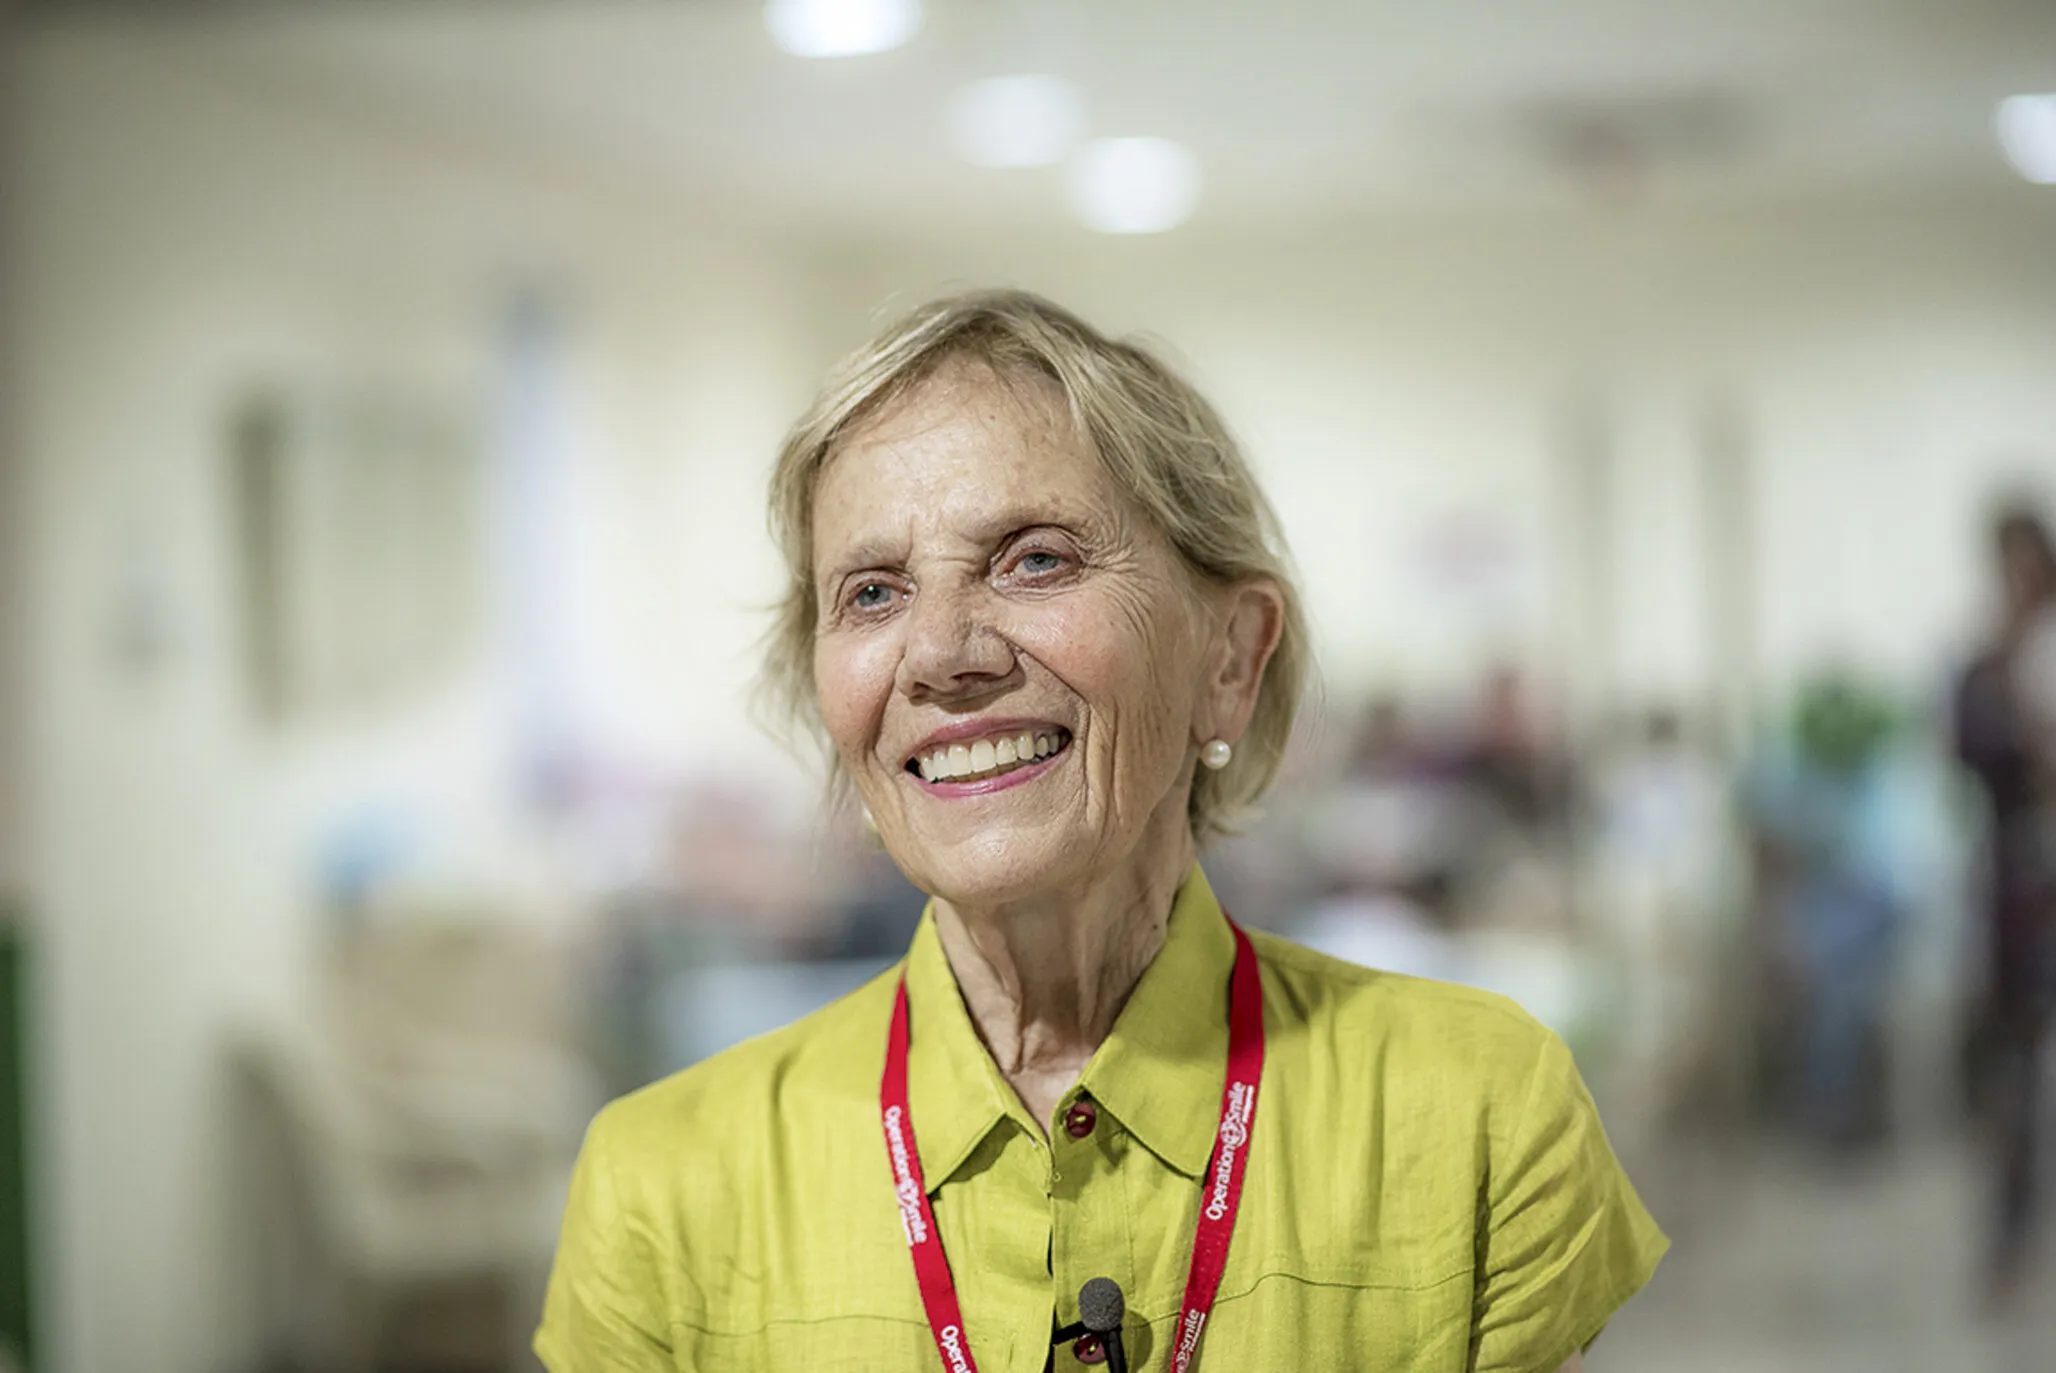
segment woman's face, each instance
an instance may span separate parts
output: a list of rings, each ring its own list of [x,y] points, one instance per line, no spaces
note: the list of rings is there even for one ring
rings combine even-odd
[[[1075,433],[1059,394],[1048,382],[998,377],[984,364],[954,361],[842,440],[815,487],[816,687],[825,724],[888,849],[918,887],[960,904],[1014,900],[1087,882],[1117,865],[1143,841],[1182,841],[1195,745],[1242,720],[1225,720],[1208,679],[1224,652],[1214,606],[1193,586],[1178,557]]]

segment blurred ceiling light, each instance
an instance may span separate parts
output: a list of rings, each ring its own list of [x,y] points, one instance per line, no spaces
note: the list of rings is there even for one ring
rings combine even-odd
[[[1140,234],[1166,231],[1184,222],[1196,207],[1200,188],[1200,170],[1196,156],[1176,141],[1157,137],[1102,138],[1086,145],[1072,161],[1067,184],[1073,209],[1085,226],[1104,233]]]
[[[952,100],[948,112],[948,127],[952,142],[967,161],[986,167],[1027,167],[1049,165],[1062,160],[1082,133],[1085,122],[1084,100],[1075,86],[1061,78],[1045,75],[1018,75],[984,79],[967,84]]]
[[[2056,93],[2014,95],[2002,101],[1995,112],[1995,127],[2002,150],[2017,173],[2028,181],[2040,184],[2056,184]]]
[[[921,25],[921,0],[766,0],[763,22],[776,44],[786,52],[799,57],[818,58],[857,55],[885,51],[899,46],[911,39]]]

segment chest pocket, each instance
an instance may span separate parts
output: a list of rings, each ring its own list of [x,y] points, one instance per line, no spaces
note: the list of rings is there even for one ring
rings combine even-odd
[[[1468,1361],[1476,1274],[1477,1179],[1470,1150],[1409,1148],[1403,1155],[1359,1131],[1355,1149],[1344,1147],[1345,1131],[1307,1133],[1298,1121],[1273,1116],[1269,1136],[1259,1133],[1214,1312],[1201,1345],[1201,1368],[1342,1368],[1377,1373],[1461,1373]],[[1174,1228],[1162,1243],[1138,1242],[1137,1273],[1145,1279],[1131,1308],[1148,1320],[1152,1354],[1146,1368],[1168,1368],[1199,1197],[1195,1186],[1174,1222],[1159,1208],[1156,1217]]]

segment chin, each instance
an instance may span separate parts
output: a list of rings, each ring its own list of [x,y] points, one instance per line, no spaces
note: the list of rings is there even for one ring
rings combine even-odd
[[[1030,834],[1010,832],[976,835],[951,844],[923,839],[888,849],[915,886],[956,907],[973,907],[1013,903],[1069,886],[1089,871],[1089,863],[1081,860],[1098,849],[1089,836]]]

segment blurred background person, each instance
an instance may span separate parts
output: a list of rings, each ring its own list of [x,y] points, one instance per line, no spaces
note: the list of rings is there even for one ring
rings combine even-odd
[[[1380,695],[1365,707],[1342,774],[1321,798],[1310,822],[1309,857],[1328,887],[1294,927],[1295,936],[1316,949],[1363,965],[1424,977],[1461,980],[1461,950],[1452,933],[1457,914],[1452,882],[1476,819],[1446,766],[1411,732],[1399,697]]]
[[[1995,1299],[2007,1299],[2022,1278],[2041,1190],[2045,1058],[2051,997],[2056,995],[2056,814],[2051,810],[2056,774],[2056,661],[2050,654],[2056,604],[2056,549],[2038,512],[2016,505],[2003,511],[1991,524],[1991,549],[1999,606],[1995,633],[1962,672],[1954,693],[1953,730],[1957,753],[1982,794],[1985,834],[1980,911],[1983,936],[1966,1058],[1970,1090],[1993,1138],[1994,1197],[1988,1277]]]
[[[1803,690],[1791,725],[1770,741],[1747,779],[1749,801],[1767,860],[1766,912],[1774,948],[1792,989],[1797,1012],[1789,1052],[1789,1099],[1797,1124],[1824,1143],[1847,1149],[1879,1140],[1887,1126],[1884,1014],[1908,904],[1897,863],[1900,834],[1889,753],[1895,723],[1886,702],[1841,673],[1829,673]]]

